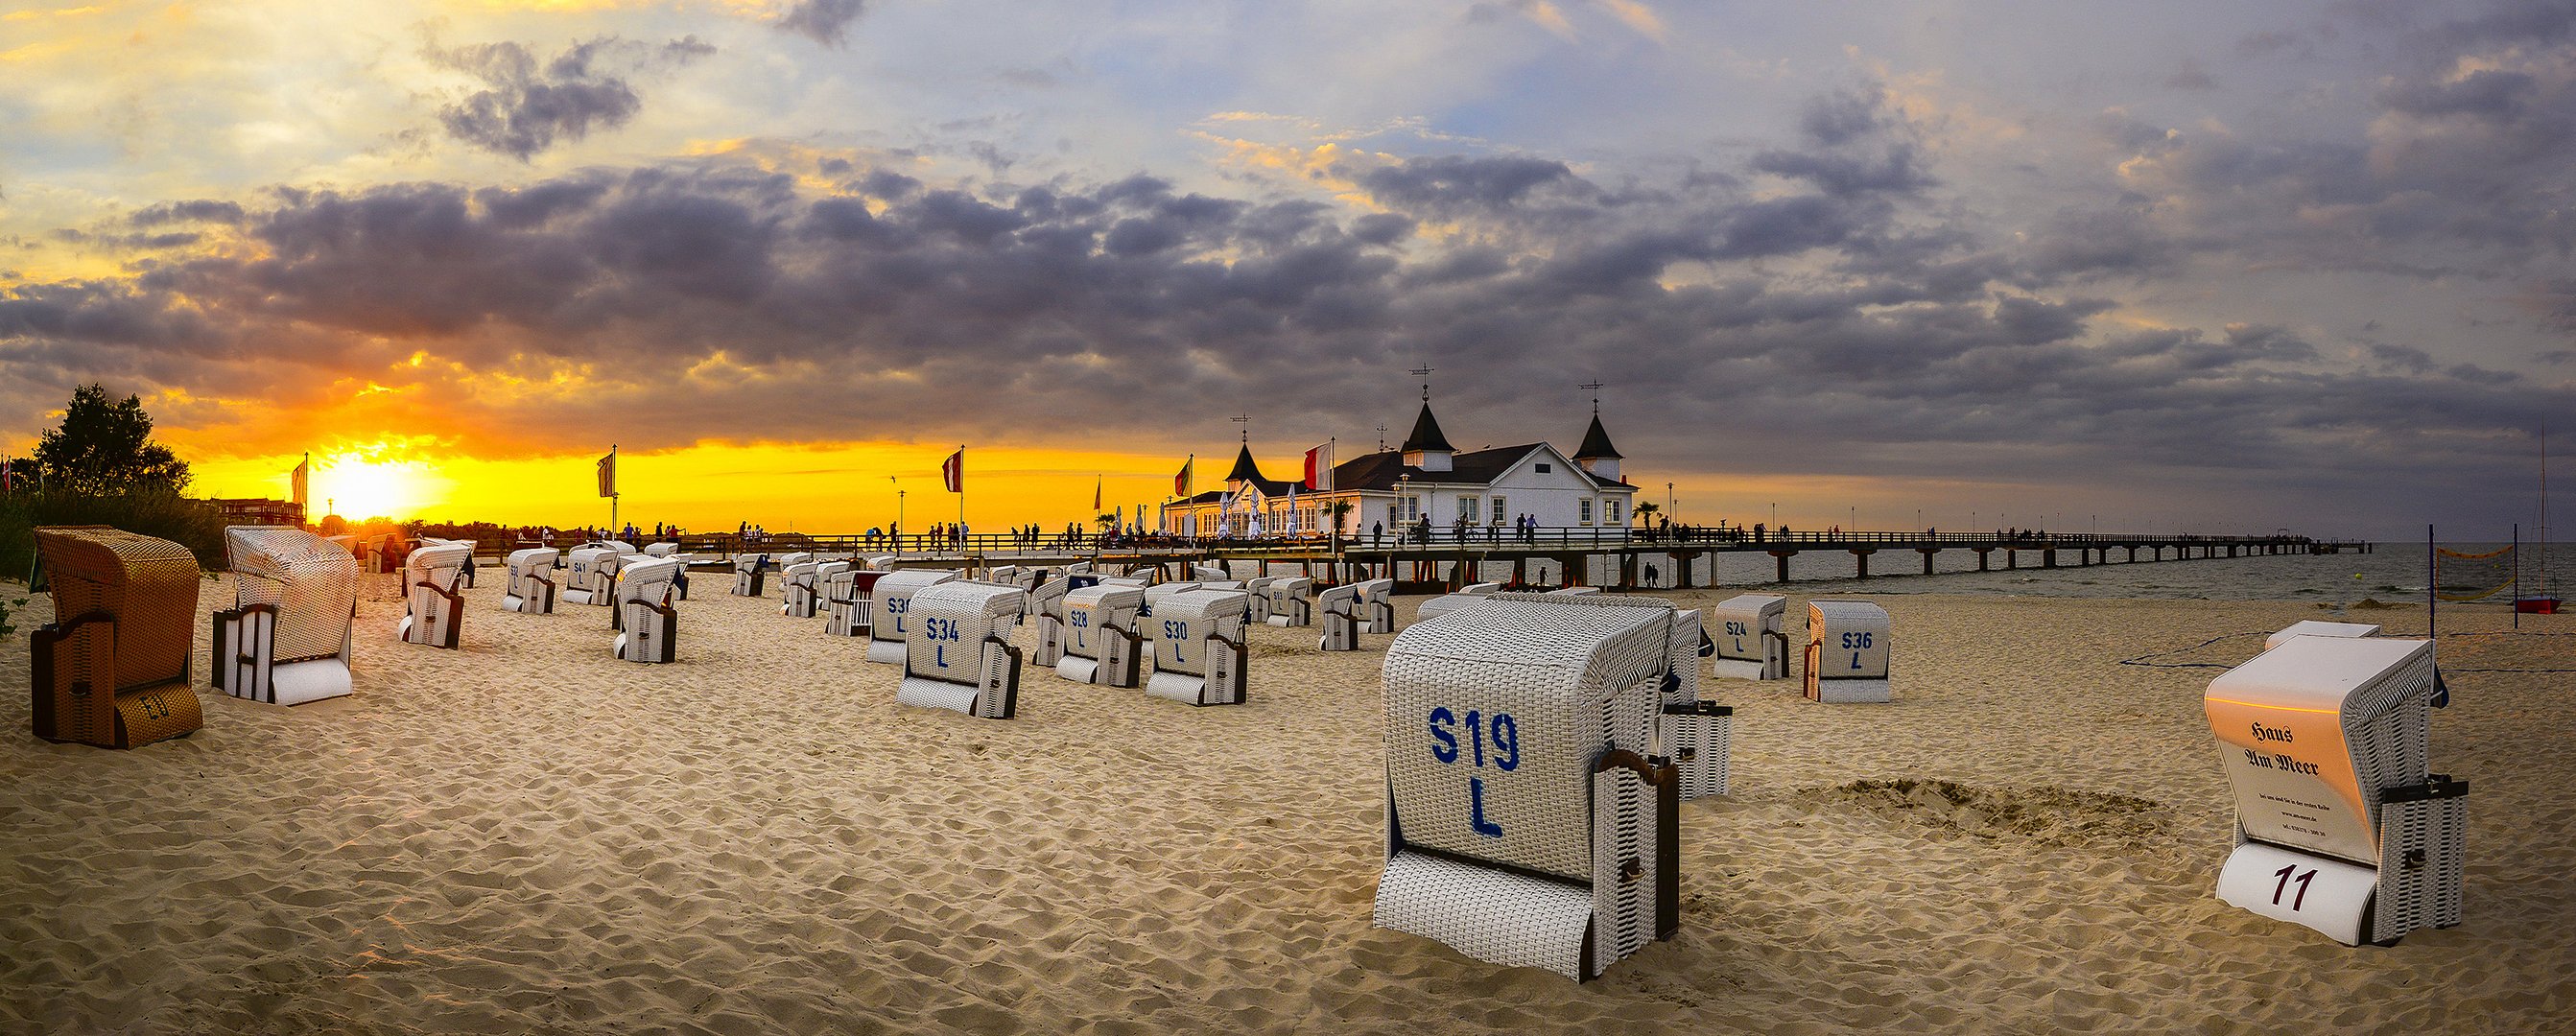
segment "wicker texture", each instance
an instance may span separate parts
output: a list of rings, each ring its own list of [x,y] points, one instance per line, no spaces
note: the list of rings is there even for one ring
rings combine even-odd
[[[1417,606],[1416,621],[1427,621],[1454,610],[1482,603],[1491,595],[1501,590],[1501,584],[1490,582],[1468,584],[1455,592],[1430,599]]]
[[[1250,607],[1249,595],[1241,590],[1203,589],[1169,597],[1148,630],[1158,638],[1154,672],[1147,678],[1147,694],[1196,705],[1241,704],[1245,688],[1243,637]]]
[[[1388,710],[1387,754],[1391,795],[1406,842],[1576,881],[1591,881],[1590,799],[1592,762],[1612,747],[1651,752],[1672,611],[1669,605],[1623,606],[1500,595],[1487,606],[1409,629],[1390,645],[1383,670]],[[1472,710],[1484,725],[1486,766],[1474,766],[1474,738],[1465,721]],[[1499,716],[1509,715],[1515,766],[1503,770]],[[1434,723],[1443,715],[1455,747],[1434,737]],[[1481,782],[1481,802],[1469,788],[1470,777]]]
[[[1581,981],[1583,948],[1592,923],[1594,904],[1590,890],[1579,885],[1549,881],[1423,853],[1399,852],[1390,857],[1374,898],[1375,925],[1433,939],[1474,958],[1502,965],[1537,967]]]
[[[1360,599],[1355,606],[1353,613],[1359,624],[1357,632],[1369,634],[1390,634],[1396,632],[1397,625],[1392,604],[1394,581],[1390,579],[1373,579],[1358,584]]]
[[[1267,614],[1264,621],[1271,625],[1283,627],[1300,627],[1313,625],[1313,579],[1304,576],[1274,577],[1267,587]]]
[[[2465,798],[2451,797],[2390,804],[2383,809],[2381,861],[2372,935],[2373,942],[2389,943],[2421,927],[2447,928],[2460,924],[2464,915],[2465,840],[2467,827]]]
[[[675,660],[676,616],[671,605],[685,563],[675,558],[648,559],[638,556],[623,565],[617,575],[614,589],[616,616],[621,633],[612,646],[617,658],[640,663],[667,663]]]
[[[1322,634],[1317,644],[1320,651],[1357,651],[1359,626],[1358,612],[1362,599],[1358,584],[1344,584],[1326,589],[1316,596],[1314,606],[1321,615]]]
[[[735,557],[732,562],[734,580],[730,593],[735,596],[762,597],[769,561],[766,554],[742,554]]]
[[[1142,606],[1138,609],[1141,616],[1150,617],[1154,615],[1156,606],[1173,595],[1200,589],[1200,584],[1193,581],[1176,581],[1153,584],[1145,588]]]
[[[294,659],[341,655],[349,638],[359,573],[356,560],[334,544],[300,528],[280,526],[236,526],[225,529],[229,565],[237,575],[236,607],[262,603],[277,609],[274,649],[276,657]]]
[[[1869,602],[1817,600],[1809,602],[1809,633],[1806,651],[1806,697],[1823,703],[1884,703],[1891,700],[1889,664],[1892,653],[1889,618],[1883,607]]]
[[[442,542],[426,544],[413,550],[404,564],[406,614],[400,626],[401,638],[407,642],[448,649],[458,647],[462,617],[461,588],[472,551],[471,545]]]
[[[965,581],[952,581],[923,587],[911,593],[904,617],[907,625],[905,672],[896,696],[899,703],[952,709],[987,718],[1010,718],[1017,684],[1019,655],[1006,642],[1025,605],[1025,594],[1016,587]]]
[[[912,596],[922,589],[957,580],[958,572],[941,569],[913,569],[889,573],[879,578],[870,596],[868,611],[869,660],[889,664],[903,664],[905,657],[904,645],[909,627],[906,618]]]
[[[202,724],[199,702],[185,683],[194,631],[199,568],[191,552],[174,542],[100,526],[55,526],[35,529],[36,546],[51,588],[56,621],[31,638],[33,726],[39,737],[120,749],[192,732]]]
[[[503,604],[504,610],[532,614],[552,614],[557,588],[553,578],[560,552],[552,548],[526,548],[511,552],[506,559],[507,582]]]

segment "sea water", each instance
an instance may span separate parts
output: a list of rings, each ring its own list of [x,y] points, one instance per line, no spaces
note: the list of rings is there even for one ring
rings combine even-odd
[[[2369,597],[2385,603],[2422,603],[2429,582],[2428,547],[2420,544],[2379,543],[2370,553],[2307,554],[2177,559],[2149,562],[2149,551],[2141,550],[2135,563],[2125,563],[2126,550],[2112,550],[2112,563],[2075,567],[2076,550],[2060,549],[2058,569],[2040,569],[2040,551],[2022,550],[2019,569],[2007,571],[2001,549],[1989,555],[1990,571],[1977,572],[1974,552],[1954,549],[1934,555],[1936,576],[1921,576],[1921,555],[1912,550],[1881,551],[1872,557],[1872,578],[1854,579],[1854,557],[1843,551],[1805,551],[1790,559],[1791,589],[1802,594],[1865,593],[1894,594],[1919,593],[2235,600],[2309,600],[2350,604]],[[1775,559],[1764,553],[1718,555],[1718,574],[1723,587],[1777,587]],[[2445,592],[2456,593],[2469,583],[2502,581],[2510,575],[2499,561],[2457,565],[2443,574]],[[2547,553],[2549,584],[2561,598],[2576,590],[2576,545],[2563,545]],[[2544,552],[2535,543],[2522,544],[2522,591],[2534,592]],[[2468,554],[2481,554],[2511,546],[2504,543],[2447,543],[2442,549]],[[2501,606],[2512,600],[2513,588],[2506,586],[2475,604]]]

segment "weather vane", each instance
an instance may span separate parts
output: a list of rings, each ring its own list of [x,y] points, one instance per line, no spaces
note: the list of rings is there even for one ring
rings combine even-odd
[[[1425,364],[1409,371],[1414,375],[1423,378],[1422,395],[1423,401],[1427,403],[1429,396],[1430,387],[1428,383],[1428,377],[1435,369]]]
[[[1592,381],[1577,386],[1593,393],[1592,400],[1594,417],[1598,417],[1600,400],[1598,390],[1604,387],[1603,383]]]
[[[1227,418],[1229,421],[1243,425],[1241,432],[1244,444],[1248,445],[1248,423],[1250,419],[1248,415],[1238,415]]]

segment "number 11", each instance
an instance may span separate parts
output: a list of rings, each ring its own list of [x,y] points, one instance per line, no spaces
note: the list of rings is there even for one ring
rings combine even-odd
[[[2297,870],[2296,865],[2288,865],[2276,872],[2277,881],[2273,904],[2278,905],[2290,882],[2295,880],[2300,887],[2291,904],[2293,911],[2301,909],[2307,889],[2318,871],[2312,868],[2301,874],[2293,875]]]

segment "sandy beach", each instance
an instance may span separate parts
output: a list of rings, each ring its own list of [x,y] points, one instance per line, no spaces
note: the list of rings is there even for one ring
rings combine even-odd
[[[2211,888],[2230,843],[2230,797],[2199,702],[2214,669],[2119,665],[2127,657],[2232,665],[2260,650],[2260,634],[2304,618],[2348,618],[2421,633],[2421,606],[2350,612],[2297,603],[1893,595],[1895,704],[1821,707],[1798,698],[1796,683],[1711,682],[1704,695],[1736,707],[1733,795],[1684,806],[1682,931],[1582,986],[1534,969],[1502,969],[1369,923],[1384,838],[1379,670],[1387,637],[1354,654],[1318,654],[1312,630],[1256,629],[1248,706],[1200,709],[1026,671],[1015,722],[896,706],[896,672],[767,599],[731,598],[712,574],[682,606],[678,664],[648,667],[611,658],[607,610],[566,605],[549,617],[504,613],[489,569],[453,653],[396,643],[392,576],[375,576],[360,610],[354,696],[291,709],[235,700],[203,686],[204,730],[128,753],[44,743],[29,734],[27,636],[0,647],[0,1028],[26,1033],[585,1032],[1350,1032],[2347,1031],[2536,1032],[2576,1027],[2576,757],[2561,674],[2469,671],[2571,666],[2568,638],[2446,635],[2441,648],[2456,703],[2433,718],[2433,767],[2473,783],[2466,924],[2359,950],[2220,904]],[[2502,629],[2505,615],[2446,610],[2445,633]],[[226,576],[203,584],[201,611],[231,602]],[[2525,618],[2524,632],[2576,633],[2560,616]],[[1670,594],[1693,607],[1735,591]],[[22,628],[51,617],[39,594]]]

